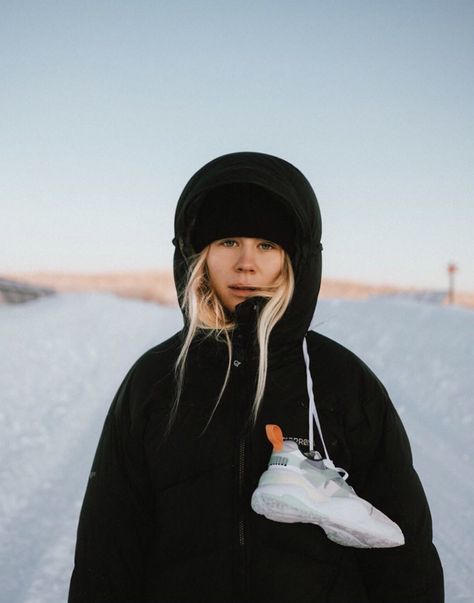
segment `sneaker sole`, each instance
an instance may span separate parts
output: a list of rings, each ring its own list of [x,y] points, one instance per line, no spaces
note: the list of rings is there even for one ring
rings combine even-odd
[[[327,502],[317,503],[305,501],[306,496],[302,488],[297,496],[283,492],[281,486],[265,485],[257,488],[252,497],[251,505],[255,512],[264,516],[271,520],[286,523],[310,523],[318,525],[324,530],[329,539],[341,545],[362,548],[388,548],[404,544],[403,535],[396,524],[387,517],[364,500],[357,497],[353,498],[334,497],[328,498]],[[294,485],[291,492],[297,494]]]

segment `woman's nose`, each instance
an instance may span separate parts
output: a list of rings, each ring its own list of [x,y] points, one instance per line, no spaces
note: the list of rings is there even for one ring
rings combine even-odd
[[[253,252],[248,249],[242,248],[241,253],[240,253],[236,263],[236,270],[239,272],[255,272],[256,267],[255,262],[255,257]]]

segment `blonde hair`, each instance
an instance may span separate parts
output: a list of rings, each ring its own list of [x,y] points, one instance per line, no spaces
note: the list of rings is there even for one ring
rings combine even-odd
[[[232,362],[232,347],[230,334],[236,325],[229,316],[210,283],[206,262],[209,251],[209,245],[190,263],[187,282],[183,296],[183,307],[188,324],[185,338],[175,366],[177,385],[175,401],[170,414],[169,428],[175,419],[182,391],[187,356],[191,343],[198,332],[203,331],[219,340],[224,339],[227,345],[228,355],[227,368],[223,384],[209,419],[203,431],[206,430],[213,417],[228,383]],[[258,372],[256,390],[251,413],[251,421],[255,424],[264,393],[268,367],[268,343],[272,329],[284,314],[291,300],[294,289],[294,274],[288,254],[283,251],[283,263],[281,273],[278,280],[272,288],[273,294],[268,293],[268,300],[258,318],[257,325],[257,339],[259,347]]]

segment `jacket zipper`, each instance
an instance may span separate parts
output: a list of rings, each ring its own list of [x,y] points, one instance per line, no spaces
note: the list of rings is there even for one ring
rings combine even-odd
[[[244,489],[246,446],[246,438],[244,436],[240,438],[239,447],[239,465],[238,469],[239,483],[239,502],[238,533],[240,557],[240,584],[239,586],[240,600],[246,600],[248,596],[248,584],[246,551],[247,543],[245,513],[245,507],[243,503]]]
[[[243,436],[240,440],[239,449],[239,496],[241,500],[243,493],[244,478],[245,466],[245,439]],[[241,547],[245,547],[245,527],[244,516],[241,510],[239,518],[239,544]]]

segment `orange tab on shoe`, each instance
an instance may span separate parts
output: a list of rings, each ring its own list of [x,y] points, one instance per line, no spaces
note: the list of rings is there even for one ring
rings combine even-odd
[[[268,440],[272,443],[274,451],[277,452],[281,451],[283,447],[283,434],[281,429],[278,425],[272,424],[267,424],[265,428],[266,429],[266,433]]]

